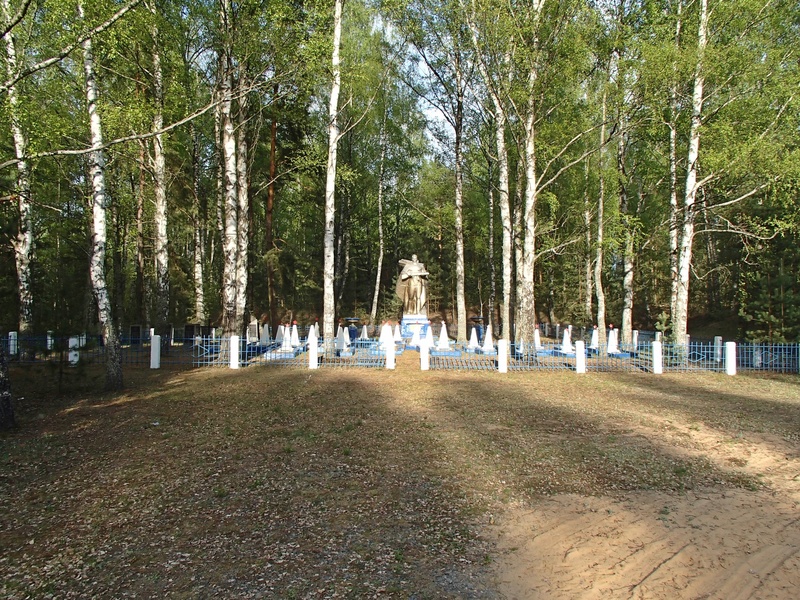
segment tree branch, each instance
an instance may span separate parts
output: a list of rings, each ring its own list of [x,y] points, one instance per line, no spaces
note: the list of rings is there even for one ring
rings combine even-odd
[[[54,56],[40,62],[26,69],[22,70],[13,77],[0,84],[0,93],[6,93],[21,80],[39,71],[58,63],[71,53],[78,48],[87,40],[111,27],[114,23],[124,16],[128,12],[137,6],[143,0],[132,0],[120,9],[105,22],[89,30],[81,36],[73,43],[68,45],[63,48]]]

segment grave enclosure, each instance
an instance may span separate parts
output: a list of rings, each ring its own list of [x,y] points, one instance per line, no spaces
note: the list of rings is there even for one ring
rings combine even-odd
[[[338,327],[336,339],[327,344],[319,337],[317,324],[302,326],[295,324],[280,326],[274,335],[266,328],[251,322],[243,336],[221,338],[213,328],[188,325],[181,330],[171,329],[173,336],[163,339],[152,331],[131,328],[131,335],[121,340],[123,365],[157,368],[188,368],[211,367],[233,368],[282,367],[306,369],[349,368],[372,368],[395,369],[397,355],[412,353],[420,370],[477,370],[498,372],[570,370],[578,374],[589,372],[634,372],[655,374],[681,372],[718,372],[733,375],[741,371],[800,373],[800,344],[764,344],[724,341],[719,337],[711,341],[691,341],[683,347],[665,343],[653,332],[635,332],[633,344],[620,344],[613,329],[607,332],[607,345],[598,347],[596,332],[542,323],[530,344],[516,344],[494,338],[491,327],[473,321],[468,342],[459,344],[449,335],[446,324],[432,323],[419,319],[412,325],[399,323],[370,329],[353,318]],[[13,331],[2,340],[9,360],[18,364],[59,362],[71,367],[83,363],[102,363],[106,353],[101,337],[84,335],[56,337],[50,332],[46,336],[22,338]]]

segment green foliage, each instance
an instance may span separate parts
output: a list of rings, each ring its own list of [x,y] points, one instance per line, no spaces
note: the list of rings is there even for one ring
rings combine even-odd
[[[669,127],[672,105],[678,144],[678,199],[683,191],[692,81],[696,62],[697,5],[686,2],[679,18],[674,3],[588,3],[547,1],[538,20],[527,3],[473,2],[480,52],[509,111],[508,141],[514,209],[519,216],[525,187],[524,126],[529,100],[536,109],[536,296],[540,312],[575,321],[585,319],[582,296],[585,260],[595,250],[585,237],[584,209],[589,209],[594,230],[600,179],[605,183],[605,281],[608,291],[609,320],[619,322],[624,241],[633,234],[636,256],[635,291],[637,322],[644,327],[663,326],[669,305]],[[464,219],[467,304],[473,312],[486,312],[493,269],[501,271],[499,218],[487,206],[497,178],[487,92],[476,78],[476,59],[462,4],[452,0],[346,2],[342,56],[343,70],[336,226],[342,312],[368,315],[378,274],[381,315],[394,318],[400,308],[393,292],[398,260],[415,253],[430,267],[432,300],[443,313],[455,307],[455,229],[452,119],[457,82],[451,65],[460,60],[464,78]],[[702,181],[691,292],[693,314],[738,314],[750,339],[798,340],[797,187],[800,159],[797,142],[798,14],[796,2],[748,0],[714,5],[704,73],[706,85],[699,170]],[[332,9],[329,0],[257,2],[235,3],[231,43],[238,76],[249,84],[246,126],[250,148],[250,312],[259,316],[269,313],[267,274],[272,271],[280,311],[313,315],[321,309],[322,207],[326,158]],[[166,125],[208,107],[218,86],[217,61],[223,38],[216,3],[183,4],[160,0],[142,5],[93,39],[99,67],[100,109],[108,139],[143,136],[109,148],[109,267],[113,301],[123,324],[144,323],[152,298],[154,226],[150,131],[156,110],[162,109]],[[92,327],[94,316],[87,284],[90,209],[85,155],[53,152],[87,149],[89,137],[79,51],[19,82],[19,121],[29,138],[35,203],[34,316],[36,330],[76,331]],[[194,302],[193,254],[203,250],[207,312],[213,321],[220,313],[221,240],[218,225],[218,162],[213,108],[166,134],[172,321],[189,320]],[[55,55],[83,30],[70,4],[45,0],[14,31],[22,67]],[[0,326],[13,327],[17,308],[14,257],[9,249],[19,221],[11,194],[17,173],[9,161],[0,178],[6,200],[0,206]],[[3,162],[13,159],[10,105],[5,97],[0,110]],[[385,253],[382,273],[376,273],[378,245],[377,202],[381,167]],[[165,87],[164,107],[154,104],[153,48],[160,51]],[[98,0],[87,3],[88,24],[98,24],[120,7],[116,3]],[[276,181],[271,180],[271,123],[276,125]],[[607,140],[599,141],[602,96],[607,102]],[[266,234],[269,190],[275,191],[270,236]],[[142,226],[143,272],[137,265],[138,226]],[[620,135],[624,149],[622,164],[616,162]],[[201,233],[202,249],[194,248],[194,231]],[[345,278],[344,255],[351,261]]]

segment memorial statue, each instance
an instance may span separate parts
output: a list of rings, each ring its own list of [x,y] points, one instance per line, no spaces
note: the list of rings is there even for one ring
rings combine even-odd
[[[396,294],[402,300],[404,315],[425,315],[427,307],[427,278],[429,274],[426,270],[424,264],[419,262],[415,253],[411,260],[401,259],[398,263],[404,266],[397,281]]]

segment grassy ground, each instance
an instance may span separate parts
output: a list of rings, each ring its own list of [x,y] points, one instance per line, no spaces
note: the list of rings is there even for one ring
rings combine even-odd
[[[396,371],[314,371],[261,368],[182,371],[127,370],[125,393],[110,395],[91,391],[103,382],[101,374],[88,371],[78,381],[62,380],[59,394],[54,373],[28,369],[11,372],[21,430],[0,436],[0,595],[6,598],[46,597],[429,598],[499,598],[494,547],[484,528],[511,503],[529,505],[561,493],[613,497],[645,489],[683,495],[687,490],[762,489],[770,483],[737,459],[720,460],[691,437],[694,430],[713,430],[734,445],[741,437],[768,436],[796,449],[800,444],[800,380],[796,376],[760,378],[744,376],[533,373],[521,374],[421,372],[401,363]]]

